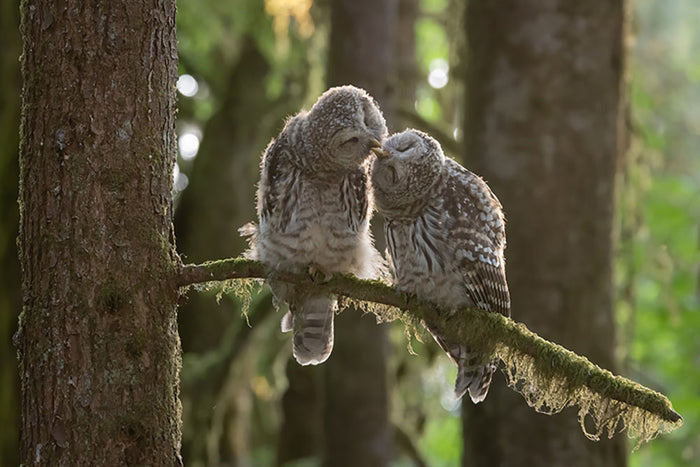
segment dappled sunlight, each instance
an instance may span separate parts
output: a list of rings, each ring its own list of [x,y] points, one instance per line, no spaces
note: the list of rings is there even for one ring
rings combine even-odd
[[[298,25],[299,34],[303,37],[308,37],[314,32],[314,24],[311,15],[311,7],[314,0],[265,0],[265,10],[273,19],[273,27],[278,41],[285,41],[290,27],[291,19],[295,20]]]

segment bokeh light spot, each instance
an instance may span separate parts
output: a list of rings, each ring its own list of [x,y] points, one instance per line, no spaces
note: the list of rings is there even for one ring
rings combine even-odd
[[[177,88],[179,92],[183,95],[187,97],[192,97],[198,93],[199,87],[197,80],[192,76],[188,74],[182,74],[178,79],[177,84]]]
[[[188,132],[181,135],[178,139],[178,145],[181,157],[186,160],[190,160],[196,157],[199,147],[200,143],[200,139],[196,134]]]
[[[431,87],[438,89],[442,88],[448,83],[449,79],[448,72],[449,74],[449,65],[446,59],[438,58],[431,61],[429,68],[430,68],[430,72],[428,77],[428,81]]]

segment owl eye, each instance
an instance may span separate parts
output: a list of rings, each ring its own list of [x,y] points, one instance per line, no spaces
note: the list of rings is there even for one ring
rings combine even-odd
[[[355,144],[359,142],[359,138],[357,137],[352,137],[340,144],[343,146],[351,144]]]
[[[387,165],[388,171],[388,178],[390,179],[391,183],[396,184],[398,180],[398,178],[396,170],[393,166],[389,165],[388,167]]]
[[[404,152],[413,147],[415,143],[414,141],[409,141],[411,142],[405,142],[396,149],[400,152]]]

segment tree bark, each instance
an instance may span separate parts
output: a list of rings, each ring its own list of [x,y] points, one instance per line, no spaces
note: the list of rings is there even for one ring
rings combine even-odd
[[[614,175],[622,137],[625,1],[585,2],[509,0],[500,2],[469,2],[466,25],[468,41],[469,75],[464,132],[470,168],[484,177],[504,205],[508,221],[507,276],[516,320],[525,322],[532,330],[571,349],[605,368],[614,368],[615,331],[611,264]],[[626,464],[626,443],[622,437],[593,443],[583,436],[574,416],[549,417],[535,413],[499,379],[493,383],[487,400],[478,406],[464,403],[464,466],[546,465],[551,466],[621,466]]]
[[[388,465],[392,457],[393,430],[389,421],[386,362],[389,346],[386,335],[386,325],[377,325],[375,316],[363,315],[355,310],[348,310],[338,315],[334,351],[325,366],[326,388],[324,465],[341,466],[348,465],[381,466]],[[395,44],[398,9],[396,0],[334,0],[331,5],[331,29],[327,73],[327,86],[350,84],[366,89],[377,101],[390,123],[393,109],[391,81],[395,68]],[[383,234],[377,235],[376,225],[374,229],[379,249],[383,250]]]
[[[18,336],[22,393],[21,458],[23,465],[179,465],[180,434],[178,387],[180,350],[175,311],[178,292],[172,278],[176,270],[171,206],[172,174],[175,153],[174,124],[177,65],[174,1],[152,2],[107,1],[54,3],[36,0],[22,2],[23,72],[24,81],[20,159],[20,252],[24,304]]]
[[[8,465],[18,465],[19,415],[19,381],[16,356],[12,343],[12,337],[17,327],[17,319],[21,305],[20,280],[20,270],[16,247],[16,238],[19,220],[19,212],[17,207],[18,185],[18,132],[20,109],[19,93],[21,88],[21,80],[18,58],[21,51],[21,42],[18,28],[19,24],[19,2],[15,0],[0,0],[0,74],[3,86],[0,90],[0,269],[2,276],[2,286],[0,290],[0,390],[0,441],[0,463]]]

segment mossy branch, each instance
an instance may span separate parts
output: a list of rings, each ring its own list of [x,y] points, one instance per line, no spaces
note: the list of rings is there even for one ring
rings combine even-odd
[[[578,406],[581,428],[589,438],[596,440],[606,432],[608,437],[626,428],[630,437],[638,439],[638,445],[653,438],[660,433],[670,431],[682,426],[682,419],[665,396],[625,378],[618,376],[593,364],[585,358],[540,337],[521,324],[499,314],[487,313],[471,308],[461,308],[458,313],[451,314],[413,296],[397,292],[391,287],[379,281],[359,279],[350,275],[336,275],[326,281],[315,281],[309,275],[274,272],[268,273],[260,262],[241,258],[233,258],[196,265],[183,266],[177,278],[177,285],[182,286],[205,282],[252,278],[270,278],[303,286],[314,287],[359,303],[365,310],[374,312],[382,320],[400,319],[406,323],[416,326],[422,321],[428,322],[442,330],[448,341],[469,342],[471,347],[481,349],[484,359],[497,358],[503,362],[501,368],[510,387],[522,394],[530,406],[540,412],[552,414],[571,406]],[[588,430],[584,422],[589,415],[594,429]]]

